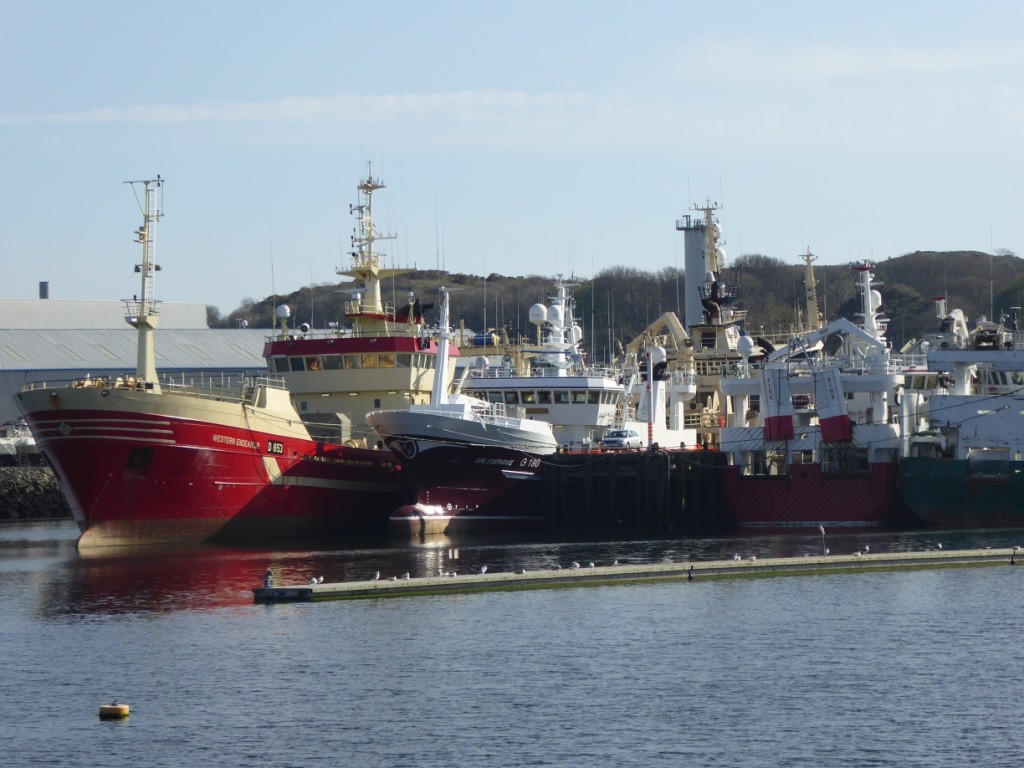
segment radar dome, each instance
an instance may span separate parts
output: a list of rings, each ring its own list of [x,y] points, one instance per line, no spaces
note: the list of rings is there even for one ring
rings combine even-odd
[[[547,319],[550,324],[559,328],[562,325],[563,315],[561,307],[556,305],[547,308]]]
[[[745,335],[740,337],[737,343],[737,348],[740,355],[744,358],[748,358],[753,354],[755,346],[754,340],[749,335]]]
[[[870,299],[871,307],[872,311],[877,311],[882,303],[882,298],[880,292],[876,290],[872,289],[870,292]]]
[[[277,319],[285,319],[289,318],[291,313],[288,305],[283,304],[276,307],[276,315]]]
[[[530,307],[528,315],[529,323],[537,325],[541,325],[547,321],[547,309],[545,305],[538,302]]]

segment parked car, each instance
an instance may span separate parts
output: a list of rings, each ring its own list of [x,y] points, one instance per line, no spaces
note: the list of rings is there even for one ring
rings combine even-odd
[[[605,435],[600,442],[600,446],[604,449],[638,449],[642,447],[642,441],[640,435],[634,430],[610,430]]]

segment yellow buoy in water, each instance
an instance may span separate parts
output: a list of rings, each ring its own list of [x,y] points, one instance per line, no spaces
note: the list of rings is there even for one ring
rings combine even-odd
[[[125,704],[119,704],[116,700],[109,704],[101,705],[99,711],[99,717],[104,720],[113,719],[121,719],[129,717],[129,705]]]

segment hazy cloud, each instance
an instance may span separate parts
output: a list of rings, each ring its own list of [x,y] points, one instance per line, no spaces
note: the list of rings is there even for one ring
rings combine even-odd
[[[533,94],[522,91],[483,90],[425,94],[352,95],[347,94],[324,97],[288,97],[272,101],[252,102],[230,102],[187,105],[135,105],[123,107],[107,107],[75,112],[1,116],[0,125],[63,125],[141,123],[199,123],[210,122],[371,123],[392,118],[397,115],[467,120],[483,120],[511,118],[528,111],[532,114],[554,114],[574,109],[589,101],[587,94],[545,92]]]

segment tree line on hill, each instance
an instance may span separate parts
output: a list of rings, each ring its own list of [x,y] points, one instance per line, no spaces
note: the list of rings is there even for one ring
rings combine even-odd
[[[961,308],[971,323],[984,316],[998,318],[1024,302],[1024,260],[1006,250],[993,255],[974,251],[938,252],[919,251],[875,263],[875,273],[882,299],[881,314],[889,320],[887,335],[894,348],[936,332],[935,297],[946,296],[948,309]],[[685,276],[683,270],[668,267],[656,272],[623,266],[607,269],[586,280],[563,276],[567,282],[575,282],[576,318],[583,328],[586,348],[594,361],[609,360],[619,342],[628,343],[664,312],[674,311],[683,319]],[[528,321],[529,306],[545,302],[553,290],[556,276],[506,276],[495,273],[484,276],[421,270],[390,278],[383,284],[385,304],[402,307],[411,292],[425,304],[436,302],[440,285],[451,289],[452,321],[474,331],[503,330],[512,338],[535,336],[536,330]],[[752,253],[734,260],[721,275],[724,283],[738,288],[737,308],[748,310],[747,329],[751,334],[786,335],[806,321],[805,265]],[[210,327],[272,328],[277,305],[287,304],[291,310],[293,326],[305,321],[316,329],[335,323],[346,326],[342,305],[355,285],[345,282],[306,286],[288,295],[244,300],[240,307],[223,317],[216,307],[207,307]],[[859,322],[860,301],[851,265],[814,265],[819,309],[827,322],[841,316]],[[429,321],[437,321],[436,309],[427,313]]]

